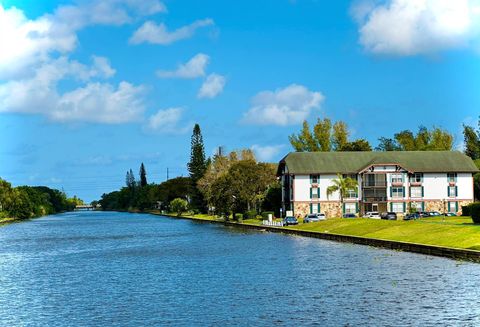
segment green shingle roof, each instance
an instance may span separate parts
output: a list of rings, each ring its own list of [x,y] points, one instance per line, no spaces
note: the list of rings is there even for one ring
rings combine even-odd
[[[278,172],[279,176],[284,165],[286,165],[290,174],[319,173],[357,173],[371,165],[376,164],[397,164],[411,172],[469,172],[474,173],[479,171],[471,158],[458,151],[391,151],[389,152],[294,152],[290,153],[281,160],[279,166]]]

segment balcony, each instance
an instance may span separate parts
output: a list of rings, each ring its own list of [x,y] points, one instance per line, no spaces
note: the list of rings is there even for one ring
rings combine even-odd
[[[387,182],[385,181],[367,181],[369,180],[362,182],[362,187],[364,188],[368,188],[383,187],[383,188],[387,187]]]

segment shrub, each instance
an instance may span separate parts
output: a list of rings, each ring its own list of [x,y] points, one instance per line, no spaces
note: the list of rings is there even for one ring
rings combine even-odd
[[[257,215],[257,214],[256,210],[249,210],[251,211],[247,211],[244,215],[244,218],[247,219],[255,219]]]
[[[274,217],[275,215],[273,211],[264,211],[266,212],[262,212],[262,218],[266,220],[267,218],[268,220],[268,215],[270,214]]]
[[[474,203],[470,205],[470,212],[472,219],[475,224],[480,224],[480,203]]]
[[[242,221],[243,219],[243,214],[239,213],[236,213],[234,219],[236,221]]]
[[[172,212],[176,212],[178,216],[179,216],[188,209],[188,205],[187,201],[181,198],[176,198],[170,202],[170,208]]]
[[[462,216],[470,216],[471,214],[471,204],[470,204],[466,206],[462,206]]]

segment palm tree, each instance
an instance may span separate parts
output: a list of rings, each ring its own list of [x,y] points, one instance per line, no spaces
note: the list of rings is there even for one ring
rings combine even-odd
[[[327,198],[329,198],[333,193],[338,192],[339,192],[340,196],[340,210],[342,213],[342,210],[344,199],[349,191],[357,191],[358,189],[358,183],[356,180],[349,177],[344,178],[341,174],[337,174],[337,179],[332,180],[332,184],[334,184],[328,187],[327,188]]]

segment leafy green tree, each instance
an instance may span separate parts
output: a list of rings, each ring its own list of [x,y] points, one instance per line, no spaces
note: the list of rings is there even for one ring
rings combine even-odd
[[[332,128],[332,124],[330,119],[326,118],[324,120],[318,119],[313,129],[315,138],[317,143],[318,151],[328,152],[332,150],[331,138]]]
[[[319,148],[310,130],[309,123],[305,120],[303,123],[303,127],[301,131],[298,135],[292,134],[289,138],[291,144],[295,150],[300,152],[304,151],[311,152],[315,151],[319,151]]]
[[[349,133],[348,130],[346,123],[341,121],[337,121],[333,126],[332,140],[333,148],[337,151],[341,151],[341,149],[345,147],[348,142]]]
[[[475,130],[472,126],[463,125],[463,129],[465,149],[465,154],[475,160],[480,158],[480,132]],[[480,124],[480,119],[479,121],[479,126]]]
[[[396,140],[392,139],[393,138],[380,137],[379,140],[379,145],[374,149],[377,151],[400,151],[401,149]]]
[[[372,151],[372,149],[368,141],[364,139],[359,139],[357,140],[352,142],[348,142],[338,151]]]
[[[207,168],[206,164],[206,160],[204,148],[203,139],[199,125],[196,123],[193,129],[193,133],[191,139],[191,150],[190,161],[188,164],[188,168],[190,175],[192,186],[192,191],[191,204],[192,208],[200,211],[205,213],[206,209],[205,201],[201,192],[197,187],[197,183],[204,175]]]
[[[399,146],[400,150],[405,151],[413,151],[417,150],[415,138],[414,134],[410,131],[408,130],[404,130],[394,135],[394,139],[395,139]]]
[[[358,191],[358,183],[357,181],[353,179],[348,177],[344,178],[342,175],[338,174],[336,179],[332,180],[332,185],[328,186],[327,189],[327,198],[329,198],[332,194],[337,192],[339,193],[340,201],[340,206],[343,207],[344,199],[349,191]]]
[[[139,172],[140,180],[140,185],[141,187],[145,187],[147,184],[147,180],[146,175],[147,175],[145,167],[142,161]]]
[[[185,199],[179,198],[175,198],[177,199],[172,200],[170,204],[170,208],[172,212],[174,212],[179,216],[188,209],[188,203]]]

